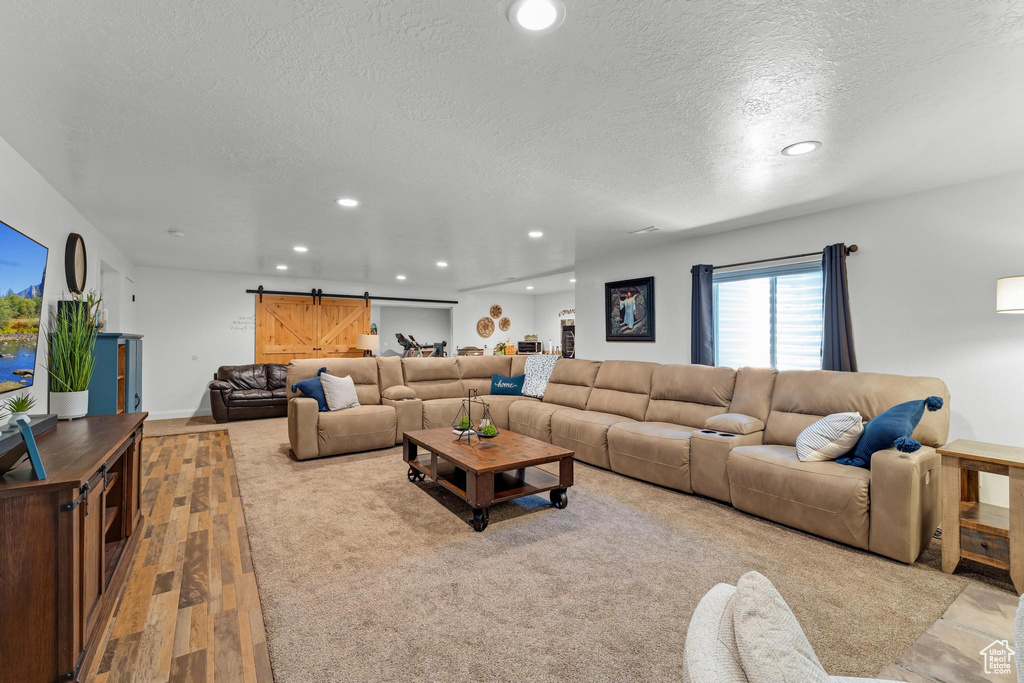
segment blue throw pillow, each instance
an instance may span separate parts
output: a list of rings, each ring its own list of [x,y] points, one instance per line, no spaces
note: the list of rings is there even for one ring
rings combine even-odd
[[[319,408],[319,412],[328,412],[329,408],[320,378],[321,374],[326,372],[326,367],[322,367],[318,372],[316,377],[301,381],[296,383],[291,386],[291,392],[296,393],[301,392],[304,396],[315,399],[318,403]]]
[[[942,409],[943,399],[934,395],[923,400],[914,400],[894,406],[868,422],[861,437],[852,453],[835,460],[841,464],[869,468],[872,455],[878,451],[895,447],[902,452],[915,452],[921,447],[921,443],[911,437],[922,417],[926,406],[930,412]]]
[[[492,374],[492,381],[490,393],[493,395],[522,395],[522,391],[526,378],[525,374],[511,377],[507,377],[496,374]]]

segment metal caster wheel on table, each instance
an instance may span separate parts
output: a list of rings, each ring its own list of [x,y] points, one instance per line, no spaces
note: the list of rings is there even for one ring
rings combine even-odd
[[[568,504],[567,491],[564,489],[556,489],[551,491],[550,496],[551,501],[554,507],[558,509],[564,509]]]
[[[415,467],[410,466],[407,474],[409,481],[414,483],[423,481],[425,478],[425,474],[414,468]]]
[[[481,533],[488,525],[489,521],[489,511],[486,507],[482,509],[475,509],[472,522],[474,530]]]

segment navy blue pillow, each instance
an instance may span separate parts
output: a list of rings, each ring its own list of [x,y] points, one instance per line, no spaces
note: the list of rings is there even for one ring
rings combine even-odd
[[[943,399],[935,395],[923,400],[914,400],[894,406],[868,422],[861,437],[852,453],[835,460],[841,464],[869,468],[872,455],[876,452],[894,447],[903,452],[915,452],[921,447],[921,443],[911,437],[923,415],[926,406],[930,412],[938,410],[943,407]]]
[[[325,366],[318,371],[316,377],[301,381],[296,383],[291,386],[291,392],[296,393],[300,392],[305,396],[317,400],[319,408],[319,412],[328,412],[329,410],[322,384],[319,376],[327,370]]]
[[[523,386],[525,385],[526,374],[511,377],[507,377],[497,374],[492,374],[492,381],[490,393],[493,395],[522,395]]]

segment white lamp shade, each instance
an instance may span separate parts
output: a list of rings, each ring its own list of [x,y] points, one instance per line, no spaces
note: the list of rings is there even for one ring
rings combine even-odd
[[[379,336],[370,334],[358,334],[356,348],[363,350],[379,350]]]
[[[997,301],[996,308],[997,312],[1002,313],[1024,314],[1024,275],[1000,278],[997,281]]]

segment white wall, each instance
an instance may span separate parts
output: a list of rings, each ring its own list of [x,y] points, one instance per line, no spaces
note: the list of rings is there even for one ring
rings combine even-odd
[[[6,141],[0,140],[0,220],[49,248],[44,293],[44,311],[50,311],[67,290],[64,269],[64,250],[68,234],[74,232],[82,235],[86,247],[88,268],[86,288],[99,290],[101,286],[101,261],[107,262],[119,271],[122,276],[134,274],[134,265],[75,209],[26,161],[6,142]],[[42,337],[37,354],[36,375],[29,393],[37,399],[36,411],[45,411],[47,404],[47,378],[44,348]],[[114,329],[121,324],[119,320],[108,320],[108,329],[115,331],[129,331]]]
[[[461,292],[458,297],[459,304],[454,311],[454,335],[456,347],[470,346],[485,347],[490,351],[500,341],[511,341],[515,343],[522,340],[525,334],[538,333],[535,326],[535,297],[531,295],[524,295],[480,291],[476,292]],[[480,318],[489,317],[490,306],[497,304],[503,308],[502,317],[508,317],[512,323],[510,329],[503,332],[498,327],[499,318],[494,320],[495,325],[494,332],[489,338],[482,338],[477,334],[476,325]]]
[[[452,344],[452,307],[438,308],[419,306],[393,305],[386,302],[379,305],[373,305],[371,316],[373,322],[377,324],[380,344],[380,355],[389,350],[401,354],[404,350],[395,337],[396,333],[401,333],[407,336],[412,335],[422,345],[445,341],[448,345],[446,350],[451,356],[455,353]]]
[[[457,293],[449,290],[425,289],[407,285],[379,285],[152,268],[138,268],[135,273],[136,305],[136,328],[145,335],[143,359],[143,407],[155,419],[210,414],[207,385],[220,365],[253,363],[255,351],[255,296],[244,292],[262,285],[267,289],[290,291],[307,291],[317,286],[327,293],[358,294],[368,290],[375,295],[457,300]]]
[[[575,305],[575,291],[568,291],[535,296],[535,330],[547,350],[549,341],[555,345],[561,345],[561,319],[559,315],[561,311],[574,309]]]
[[[577,347],[579,358],[635,359],[681,363],[690,362],[690,266],[697,263],[722,264],[813,251],[835,242],[856,243],[861,249],[847,260],[856,349],[860,370],[940,377],[951,392],[951,437],[1023,446],[1021,389],[1024,383],[1024,316],[995,314],[995,278],[1024,272],[1024,174],[1015,174],[887,200],[853,206],[738,230],[576,263]],[[655,343],[604,342],[603,284],[607,281],[650,275],[655,276],[657,339]],[[982,499],[1005,504],[1007,493],[1005,477],[982,477]]]

